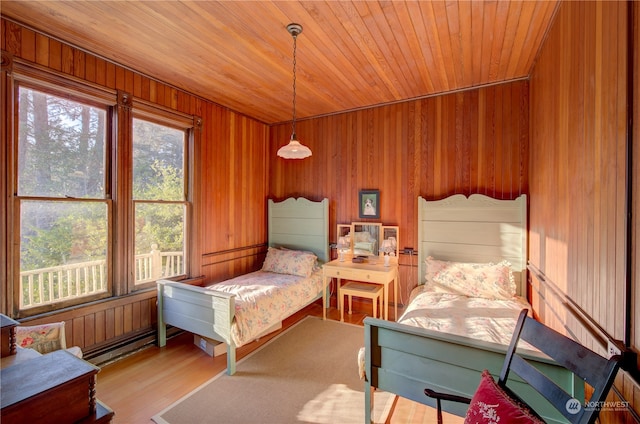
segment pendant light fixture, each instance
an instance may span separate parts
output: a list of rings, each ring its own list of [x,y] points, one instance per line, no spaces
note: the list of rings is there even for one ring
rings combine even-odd
[[[293,108],[292,131],[291,137],[289,143],[278,150],[277,155],[286,159],[302,159],[311,156],[312,154],[311,150],[306,146],[302,145],[297,139],[295,128],[296,120],[296,46],[297,36],[304,30],[300,24],[292,23],[287,26],[288,32],[292,35],[293,39]]]

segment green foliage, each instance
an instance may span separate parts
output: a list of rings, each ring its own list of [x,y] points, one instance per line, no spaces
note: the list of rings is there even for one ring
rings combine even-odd
[[[49,196],[50,200],[21,200],[21,270],[24,271],[107,258],[107,237],[108,219],[104,185],[105,165],[105,130],[106,112],[100,109],[26,88],[20,88],[18,182],[20,196]],[[135,214],[135,241],[136,253],[149,253],[155,243],[161,251],[183,251],[185,207],[181,202],[185,200],[184,185],[184,131],[134,118],[133,183]],[[68,197],[97,200],[93,202],[60,200]]]
[[[18,191],[20,195],[33,196],[99,198],[104,196],[106,110],[21,87],[20,94],[18,167]]]
[[[68,220],[61,219],[48,229],[34,228],[30,228],[29,234],[23,237],[21,256],[21,271],[51,267],[66,263],[67,256],[71,250],[72,241],[70,236],[72,225]]]
[[[136,202],[136,241],[135,246],[136,254],[149,253],[152,249],[152,245],[157,244],[160,251],[183,251],[183,234],[184,206],[181,204]],[[178,170],[170,166],[163,166],[159,161],[155,161],[151,167],[156,184],[146,186],[144,191],[135,193],[133,197],[141,199],[150,199],[166,201],[181,201],[184,195],[183,186],[183,180]]]
[[[106,206],[102,203],[83,203],[56,201],[41,202],[37,201],[23,202],[23,209],[25,213],[22,220],[21,270],[29,270],[57,266],[65,264],[83,262],[106,258],[107,235]]]
[[[160,160],[155,160],[150,167],[151,173],[149,177],[149,182],[145,184],[134,184],[134,199],[156,200],[175,201],[182,201],[184,196],[182,172],[171,165],[162,164]]]
[[[136,212],[138,222],[144,221],[144,225],[136,229],[136,254],[141,254],[150,252],[155,244],[159,250],[164,252],[171,251],[183,251],[183,238],[182,205],[166,205],[152,204],[137,208],[143,211],[142,213]],[[144,214],[144,218],[138,219],[142,214]]]

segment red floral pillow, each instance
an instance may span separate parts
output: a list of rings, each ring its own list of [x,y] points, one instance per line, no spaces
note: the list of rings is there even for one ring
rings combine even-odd
[[[497,385],[492,376],[487,370],[483,370],[480,383],[473,397],[466,415],[464,423],[469,424],[522,423],[544,424],[527,406],[520,403],[511,398],[502,388]]]

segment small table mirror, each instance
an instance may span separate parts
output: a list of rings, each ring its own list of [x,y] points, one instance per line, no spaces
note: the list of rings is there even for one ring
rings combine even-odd
[[[350,253],[353,256],[363,256],[370,257],[379,256],[384,258],[384,262],[387,267],[391,263],[398,263],[398,259],[400,246],[399,239],[399,226],[385,226],[380,223],[362,222],[354,222],[350,224],[337,224],[337,242],[336,246],[338,253],[339,260],[344,262],[346,253]]]
[[[381,223],[362,223],[354,222],[352,225],[353,230],[351,235],[353,251],[353,255],[358,256],[379,256],[379,246],[381,231]]]
[[[336,247],[338,254],[338,258],[342,263],[345,259],[345,255],[348,251],[350,253],[352,249],[351,240],[351,230],[352,226],[349,224],[337,224],[337,242]]]

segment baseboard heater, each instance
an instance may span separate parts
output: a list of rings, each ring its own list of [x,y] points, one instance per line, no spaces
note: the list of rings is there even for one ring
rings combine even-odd
[[[156,330],[149,330],[134,337],[124,340],[84,353],[84,359],[89,362],[97,366],[103,366],[143,349],[156,344],[157,338],[157,334]],[[175,327],[169,327],[167,330],[167,339],[172,338],[185,331]]]

